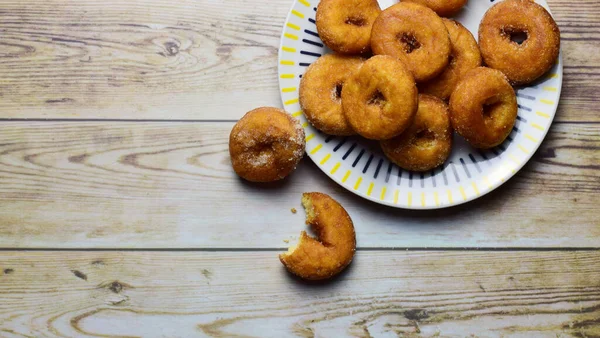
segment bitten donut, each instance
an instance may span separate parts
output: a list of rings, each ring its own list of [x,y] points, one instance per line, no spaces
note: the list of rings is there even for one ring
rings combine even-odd
[[[450,154],[452,146],[452,137],[453,133],[449,116],[448,107],[445,102],[434,96],[424,94],[420,94],[418,110],[414,121],[410,127],[403,133],[399,136],[390,140],[382,141],[381,146],[385,155],[393,162],[404,169],[414,171],[426,171],[437,167],[444,163]]]
[[[284,111],[280,109],[269,107],[263,107],[252,110],[236,123],[230,134],[229,145],[229,150],[233,169],[239,176],[249,181],[258,182],[268,182],[283,179],[293,171],[303,156],[305,149],[305,136],[304,131],[299,122]]]
[[[317,8],[316,17],[316,24],[317,30],[322,41],[331,49],[336,52],[346,54],[361,54],[370,51],[370,43],[371,29],[374,21],[379,15],[381,11],[377,0],[321,0]]]
[[[453,128],[475,148],[487,149],[501,144],[511,132],[517,116],[517,102],[515,92],[504,74],[497,70],[484,67],[478,67],[468,72],[459,82],[450,99],[450,117]]]
[[[288,252],[280,255],[280,260],[288,271],[304,279],[311,280],[321,280],[331,278],[339,273],[351,263],[356,249],[356,240],[353,222],[344,208],[336,201],[327,195],[320,193],[303,193],[302,202],[307,214],[306,222],[317,235],[316,239],[309,236],[306,232],[302,231],[299,242],[296,247],[291,247]]]
[[[479,48],[475,39],[471,33],[462,25],[458,22],[453,20],[444,18],[443,21],[449,33],[451,44],[450,62],[445,70],[437,77],[427,82],[419,84],[419,92],[433,95],[445,100],[449,99],[451,94],[459,80],[466,72],[477,67],[481,66],[482,59]]]
[[[504,0],[491,7],[484,16],[479,27],[479,43],[484,62],[489,67],[502,71],[513,85],[521,85],[533,82],[549,70],[554,64],[559,54],[560,44],[560,34],[558,26],[550,14],[541,6],[530,0]],[[526,38],[521,43],[513,41],[515,36],[520,35]]]
[[[408,2],[412,2],[421,4],[430,8],[434,11],[440,16],[446,17],[451,16],[459,12],[464,6],[467,2],[467,0],[402,0]]]
[[[364,61],[362,58],[335,54],[328,54],[321,57],[308,68],[301,80],[299,92],[299,96],[300,104],[305,115],[309,122],[316,128],[327,134],[339,136],[346,136],[355,134],[351,127],[347,121],[342,110],[341,95],[343,87],[348,78],[360,68]]]
[[[347,120],[356,133],[366,138],[374,140],[383,140],[392,138],[400,134],[411,124],[417,109],[417,88],[411,73],[402,62],[395,58],[388,56],[379,55],[373,57],[366,61],[358,71],[346,81],[346,85],[342,88],[342,107]]]
[[[417,82],[421,82],[429,80],[440,74],[448,64],[451,48],[448,32],[441,18],[433,11],[427,7],[418,4],[407,2],[402,2],[385,9],[374,22],[371,37],[371,46],[374,54],[383,55],[389,55],[397,58],[407,65]]]

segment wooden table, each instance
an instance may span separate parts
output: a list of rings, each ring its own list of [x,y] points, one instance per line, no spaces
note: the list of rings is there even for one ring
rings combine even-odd
[[[495,336],[600,337],[600,37],[600,1],[549,1],[561,29],[565,77],[559,110],[548,137],[529,164],[504,186],[472,203],[439,211],[416,212],[382,207],[350,194],[330,180],[306,158],[292,177],[281,183],[269,185],[244,184],[230,170],[227,137],[234,122],[247,111],[261,105],[280,106],[276,69],[280,31],[292,0],[249,1],[171,0],[7,0],[0,3],[0,327],[0,337],[227,336],[376,337],[399,336]],[[322,191],[341,201],[355,221],[359,247],[353,265],[338,278],[327,284],[307,284],[289,276],[276,257],[305,228],[303,212],[291,213],[304,191]]]

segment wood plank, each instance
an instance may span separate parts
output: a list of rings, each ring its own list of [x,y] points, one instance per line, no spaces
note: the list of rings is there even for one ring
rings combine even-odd
[[[282,26],[291,4],[290,0],[255,1],[161,0],[126,1],[113,0],[22,0],[3,2],[0,12],[0,43],[3,47],[0,57],[0,118],[213,119],[238,119],[245,112],[259,105],[280,106],[276,69],[278,48]],[[562,30],[565,73],[562,98],[557,121],[600,121],[597,111],[597,94],[600,88],[600,35],[597,20],[600,10],[596,0],[577,1],[577,7],[568,1],[550,0],[550,5]]]
[[[599,247],[600,228],[598,202],[600,159],[600,124],[556,124],[532,161],[514,178],[494,192],[466,205],[438,211],[417,212],[388,208],[363,200],[334,183],[306,158],[290,178],[278,184],[266,185],[249,184],[238,179],[230,168],[228,156],[228,135],[233,123],[204,123],[4,122],[0,127],[0,248],[282,248],[288,246],[283,240],[294,240],[304,228],[300,196],[305,191],[320,191],[330,194],[345,206],[355,222],[359,247]],[[292,206],[301,211],[297,215],[290,212]]]
[[[600,252],[459,252],[358,252],[348,271],[332,282],[325,284],[309,284],[299,281],[287,274],[277,258],[277,252],[202,253],[188,252],[1,252],[0,258],[0,335],[4,337],[104,337],[126,336],[173,337],[209,336],[220,337],[317,337],[332,336],[376,337],[417,336],[434,337],[500,336],[523,337],[600,337]]]

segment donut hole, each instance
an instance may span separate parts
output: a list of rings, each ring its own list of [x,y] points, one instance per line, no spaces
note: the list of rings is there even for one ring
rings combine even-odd
[[[346,24],[360,27],[367,25],[367,20],[364,18],[360,16],[351,16],[347,18],[346,18],[345,22]]]
[[[386,99],[382,92],[378,90],[376,90],[371,96],[367,102],[368,106],[369,105],[383,106],[386,101]]]
[[[482,110],[484,120],[486,124],[489,123],[493,123],[493,121],[497,118],[499,114],[501,114],[502,107],[502,103],[501,101],[499,102],[495,102],[485,103],[483,106]]]
[[[409,54],[418,49],[421,47],[421,44],[412,33],[405,32],[400,34],[399,33],[398,39],[402,45],[403,47],[404,53],[405,51],[408,55]]]
[[[501,34],[507,38],[513,43],[520,45],[524,43],[528,38],[528,33],[527,31],[523,29],[519,29],[510,27],[503,28]]]
[[[434,132],[428,129],[422,129],[416,133],[411,143],[416,146],[419,147],[428,147],[433,146],[434,142],[436,138]]]
[[[341,95],[343,87],[343,83],[339,82],[341,83],[336,83],[334,87],[332,89],[332,100],[336,102],[340,102],[341,100]]]

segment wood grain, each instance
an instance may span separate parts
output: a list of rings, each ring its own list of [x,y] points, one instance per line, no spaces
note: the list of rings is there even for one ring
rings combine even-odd
[[[0,118],[59,118],[160,119],[238,119],[244,112],[261,105],[280,106],[276,69],[279,40],[284,20],[291,6],[291,0],[251,1],[142,0],[138,1],[102,0],[20,0],[2,2],[0,9],[0,99]],[[567,1],[550,0],[549,3],[562,31],[562,46],[565,68],[562,99],[557,117],[559,121],[600,121],[597,111],[597,94],[600,88],[600,11],[597,0],[578,1],[576,6]]]
[[[282,248],[288,245],[283,240],[294,240],[305,227],[300,198],[304,191],[320,191],[330,194],[344,205],[355,222],[359,247],[598,247],[600,234],[597,205],[600,188],[600,124],[556,124],[533,159],[517,176],[495,191],[469,204],[444,210],[419,212],[393,209],[368,202],[346,191],[324,175],[308,158],[289,179],[273,185],[259,185],[246,183],[237,178],[231,169],[228,156],[228,135],[233,123],[200,123],[6,122],[0,125],[0,248]],[[292,206],[301,211],[297,215],[290,212]]]
[[[474,336],[483,337],[600,337],[600,255],[598,251],[576,252],[389,252],[358,252],[354,262],[341,277],[327,284],[307,284],[290,277],[277,259],[277,252],[204,253],[184,252],[0,252],[0,335],[4,337],[140,337],[182,337],[201,336],[224,337],[281,337],[285,336],[310,337],[336,336],[373,337],[419,336],[460,337]]]

